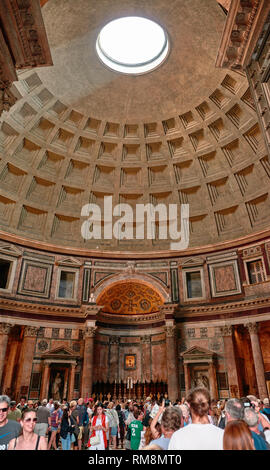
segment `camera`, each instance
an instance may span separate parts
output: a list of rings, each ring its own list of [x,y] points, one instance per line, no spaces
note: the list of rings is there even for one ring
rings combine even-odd
[[[171,406],[170,405],[170,400],[166,399],[165,402],[165,407]]]

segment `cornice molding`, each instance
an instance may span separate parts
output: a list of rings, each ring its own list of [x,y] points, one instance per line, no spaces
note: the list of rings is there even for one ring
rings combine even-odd
[[[135,259],[159,259],[181,257],[193,255],[201,255],[205,253],[213,253],[217,251],[228,250],[232,250],[237,247],[241,247],[250,243],[257,243],[261,240],[266,239],[270,237],[270,229],[266,229],[261,231],[246,235],[233,240],[224,241],[214,244],[210,244],[191,248],[181,251],[167,250],[153,251],[149,252],[127,251],[109,251],[89,250],[81,248],[75,248],[70,246],[56,245],[45,242],[34,240],[0,230],[0,239],[11,243],[34,249],[42,250],[47,252],[71,255],[76,255],[82,257],[101,259],[115,259],[119,260],[132,258]]]
[[[270,10],[270,4],[269,0],[254,0],[253,2],[245,0],[234,0],[231,3],[227,17],[216,61],[216,67],[230,68],[233,70],[243,70],[249,63],[256,44],[262,30],[265,21]]]

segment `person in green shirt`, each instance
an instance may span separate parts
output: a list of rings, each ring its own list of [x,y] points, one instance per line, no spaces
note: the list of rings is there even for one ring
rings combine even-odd
[[[138,450],[140,445],[141,436],[141,432],[145,429],[142,423],[142,421],[144,417],[143,411],[135,409],[133,415],[134,413],[135,420],[132,421],[129,425],[129,427],[131,431],[131,450]]]
[[[10,410],[7,417],[9,421],[10,420],[13,420],[19,422],[21,419],[21,412],[19,408],[16,408],[16,403],[15,401],[11,401],[10,404]]]

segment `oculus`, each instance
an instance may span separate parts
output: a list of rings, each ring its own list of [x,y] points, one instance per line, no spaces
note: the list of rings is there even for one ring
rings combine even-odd
[[[169,43],[167,34],[163,28],[158,24],[146,18],[140,17],[132,16],[119,18],[110,22],[102,28],[98,36],[96,43],[97,54],[102,62],[111,69],[121,73],[138,75],[149,72],[157,67],[164,61],[168,54],[169,50]]]

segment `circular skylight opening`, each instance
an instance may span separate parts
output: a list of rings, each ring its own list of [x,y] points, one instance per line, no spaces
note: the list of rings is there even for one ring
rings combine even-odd
[[[101,31],[97,39],[96,46],[98,55],[102,62],[110,68],[118,72],[129,74],[141,74],[151,71],[162,63],[168,54],[169,48],[168,38],[166,33],[162,27],[156,23],[146,18],[132,16],[134,17],[125,17],[114,20],[107,24]]]

